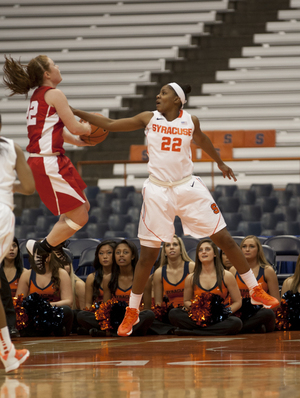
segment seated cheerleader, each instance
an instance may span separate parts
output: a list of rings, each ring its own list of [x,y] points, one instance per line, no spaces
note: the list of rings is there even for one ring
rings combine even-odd
[[[11,292],[12,297],[15,297],[20,277],[23,272],[30,272],[24,268],[22,258],[20,254],[19,242],[15,236],[13,242],[9,251],[4,259],[1,264],[1,268],[3,268],[5,275],[10,286]]]
[[[188,275],[194,271],[195,264],[187,253],[182,239],[175,234],[172,242],[164,242],[161,253],[160,267],[155,271],[153,279],[153,284],[155,305],[153,310],[156,315],[156,318],[150,329],[150,333],[161,335],[172,333],[174,326],[170,324],[168,317],[168,313],[171,308],[184,307],[183,296],[185,280]]]
[[[178,335],[226,335],[237,334],[242,328],[242,321],[237,317],[229,314],[234,314],[241,307],[242,301],[238,287],[233,275],[222,267],[217,246],[209,239],[203,239],[198,244],[196,250],[196,257],[194,273],[187,276],[184,289],[184,308],[178,308],[172,309],[169,313],[169,317],[171,324],[177,327],[174,333]]]
[[[62,336],[69,335],[71,331],[73,320],[72,306],[73,302],[73,298],[71,282],[70,278],[66,270],[62,269],[60,264],[54,254],[50,254],[46,261],[46,270],[45,274],[39,274],[31,269],[28,273],[22,273],[16,293],[17,297],[22,294],[24,295],[23,305],[25,307],[24,302],[27,302],[28,306],[28,311],[30,311],[30,304],[35,305],[36,296],[40,300],[42,299],[53,307],[53,314],[57,313],[54,308],[59,307],[63,313],[62,322],[58,323],[57,319],[53,317],[53,322],[55,322],[55,328],[53,327],[43,328],[41,324],[36,325],[30,324],[25,328],[20,331],[21,336],[28,337],[45,336],[51,334],[52,330],[56,336]],[[29,260],[30,264],[33,264],[33,258],[29,253]],[[38,295],[33,295],[33,293],[37,293]],[[29,301],[33,296],[34,299]]]
[[[266,292],[279,300],[279,289],[277,276],[272,266],[268,262],[265,257],[262,246],[258,238],[252,234],[243,239],[240,245],[249,265],[253,272],[258,282]],[[230,271],[235,277],[242,296],[242,307],[239,313],[244,325],[240,333],[263,332],[272,332],[275,328],[275,311],[251,304],[250,300],[249,291],[246,285],[234,267],[232,266]]]
[[[113,252],[116,245],[116,242],[112,240],[105,240],[99,243],[95,251],[95,256],[93,264],[95,271],[88,275],[85,286],[85,303],[84,308],[90,309],[94,303],[99,303],[103,301],[103,278],[111,274],[113,259]],[[99,327],[99,323],[95,318],[94,311],[80,311],[77,315],[78,328],[77,333],[81,335],[88,335],[90,329]]]
[[[110,335],[117,336],[117,329],[124,316],[126,307],[128,306],[130,294],[131,292],[135,266],[138,260],[138,252],[134,243],[129,240],[123,240],[117,244],[114,250],[112,270],[111,274],[103,278],[103,300],[104,304],[102,308],[105,308],[105,304],[112,304],[107,311],[108,313],[101,325],[98,323],[96,328],[89,331],[92,336],[100,336],[107,335],[106,330]],[[135,336],[146,335],[146,334],[154,319],[154,313],[150,310],[143,310],[140,312],[138,322],[134,325],[132,335]],[[99,320],[99,314],[104,315],[103,309],[95,312]],[[110,327],[108,325],[107,318],[109,318]]]
[[[300,330],[300,254],[297,259],[294,275],[291,276],[284,280],[281,291],[281,305],[278,309],[276,315],[276,328],[279,330]]]
[[[226,253],[221,250],[220,251],[220,256],[221,262],[225,270],[231,271],[230,270],[232,266],[232,265],[227,256]]]

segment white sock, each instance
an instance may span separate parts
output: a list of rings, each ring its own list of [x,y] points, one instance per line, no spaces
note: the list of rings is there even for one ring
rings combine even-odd
[[[240,274],[241,277],[247,286],[249,290],[253,289],[254,287],[258,285],[258,283],[256,279],[252,270],[251,268],[250,270],[243,274]]]
[[[1,355],[4,355],[8,353],[10,349],[12,343],[10,337],[8,328],[7,326],[1,329],[0,330],[0,349]]]
[[[130,308],[134,308],[138,310],[140,310],[139,309],[143,294],[135,294],[132,292],[131,292],[129,300],[129,306]]]

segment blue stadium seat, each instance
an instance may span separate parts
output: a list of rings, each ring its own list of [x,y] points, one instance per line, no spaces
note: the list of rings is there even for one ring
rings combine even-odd
[[[133,186],[115,186],[112,191],[112,192],[116,194],[118,198],[122,199],[126,199],[129,193],[134,192],[135,192],[135,187]]]
[[[277,190],[273,191],[271,195],[272,197],[276,197],[278,202],[278,205],[288,205],[293,194],[292,191],[275,191]]]
[[[262,245],[263,251],[267,261],[270,263],[276,272],[277,272],[276,259],[276,253],[274,249],[267,245],[263,244]]]
[[[220,209],[222,213],[225,212],[231,213],[235,212],[239,212],[238,211],[240,203],[238,198],[222,196],[218,198],[217,203],[217,204]]]
[[[300,212],[300,196],[292,196],[290,200],[288,205],[291,207],[293,207],[297,209],[298,213]]]
[[[111,207],[114,214],[127,214],[128,211],[132,204],[131,200],[127,199],[123,199],[115,198],[117,199],[113,199],[111,203]]]
[[[89,247],[95,247],[100,243],[99,239],[90,238],[86,238],[78,239],[70,238],[66,243],[66,248],[70,250],[74,257],[73,264],[74,271],[76,270],[78,265],[79,259],[83,251],[84,250]]]
[[[59,217],[60,216],[55,216],[53,215],[49,216],[41,215],[37,217],[35,227],[35,231],[39,233],[43,236],[44,234],[45,236],[48,231],[50,226],[54,224],[58,221]]]
[[[283,214],[284,218],[284,221],[295,221],[297,218],[298,213],[297,209],[288,205],[279,205],[275,207],[274,213],[279,214]]]
[[[103,237],[106,231],[109,230],[109,227],[107,222],[102,222],[104,223],[88,223],[86,227],[85,232],[87,232],[89,238],[95,238],[101,240]]]
[[[190,258],[195,262],[196,258],[196,247],[192,248],[187,252],[187,253]]]
[[[233,196],[235,191],[237,190],[237,186],[235,185],[217,185],[215,188],[215,192],[217,192],[223,197],[231,197]]]
[[[110,239],[117,240],[115,239],[121,240],[129,238],[128,233],[124,231],[117,231],[109,230],[105,232],[104,239]]]
[[[288,183],[286,186],[286,191],[291,191],[293,196],[300,196],[300,183]]]
[[[129,215],[121,214],[111,214],[108,220],[109,229],[113,231],[123,231],[127,223],[131,222],[131,218]]]
[[[258,197],[255,202],[255,205],[260,206],[263,213],[267,212],[272,213],[273,213],[278,203],[278,199],[275,197],[273,197],[269,196],[271,197]]]
[[[241,205],[239,208],[239,213],[241,213],[244,221],[252,222],[261,220],[262,212],[261,207],[257,205]]]
[[[273,236],[266,240],[265,244],[271,247],[276,253],[277,272],[280,274],[294,273],[295,269],[295,265],[297,260],[300,253],[300,239],[294,236],[288,235],[281,235],[277,236]]]
[[[256,199],[256,195],[255,191],[253,191],[246,189],[238,189],[234,192],[233,196],[239,199],[240,205],[245,204],[254,204]]]
[[[109,217],[112,213],[112,209],[107,208],[95,207],[91,209],[89,214],[90,216],[90,218],[94,216],[97,220],[97,222],[107,222]]]
[[[262,229],[273,229],[275,230],[277,223],[281,221],[284,221],[284,215],[281,213],[264,213],[263,215],[262,213],[261,221]]]
[[[128,209],[127,214],[128,215],[131,217],[131,221],[137,223],[139,222],[140,216],[140,209],[138,207],[134,207],[132,206]]]
[[[280,232],[282,231],[284,235],[300,235],[300,226],[299,222],[295,221],[282,221],[278,222],[275,229]]]
[[[21,225],[35,225],[37,220],[38,216],[43,215],[43,210],[40,208],[26,208],[28,209],[23,209],[21,217]]]
[[[75,274],[81,278],[81,279],[86,280],[87,276],[92,272],[94,271],[93,262],[95,258],[95,253],[97,245],[96,246],[92,246],[85,249],[82,252],[79,259],[78,266],[76,269]]]
[[[261,235],[261,223],[258,221],[241,221],[238,226],[238,230],[240,230],[242,231],[244,236],[253,235],[257,236]]]
[[[92,199],[96,199],[98,193],[99,195],[100,191],[100,188],[97,186],[87,186],[87,187],[84,192],[86,196],[89,201]]]
[[[127,223],[124,228],[124,232],[126,232],[127,233],[129,238],[136,238],[138,233],[138,223],[134,222],[129,222],[131,223]]]
[[[15,235],[17,239],[27,239],[27,234],[31,232],[35,232],[35,226],[33,225],[16,225],[15,228]]]
[[[187,252],[191,249],[192,249],[196,248],[200,240],[191,236],[183,235],[185,236],[181,236],[181,238],[185,246],[185,248]]]
[[[127,199],[131,200],[132,204],[132,206],[136,207],[141,208],[143,201],[143,197],[141,193],[137,192],[130,192],[127,197]]]
[[[99,207],[106,208],[110,208],[112,200],[117,198],[117,194],[116,193],[108,192],[101,192],[97,194],[96,199]]]
[[[251,184],[250,189],[251,190],[255,192],[257,198],[263,196],[270,196],[274,189],[273,184]]]
[[[238,212],[234,213],[230,213],[224,212],[222,214],[224,218],[227,225],[227,229],[230,231],[237,230],[239,222],[242,221],[242,214]]]

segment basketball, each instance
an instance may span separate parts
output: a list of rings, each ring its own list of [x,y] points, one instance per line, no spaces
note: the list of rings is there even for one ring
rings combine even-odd
[[[89,135],[81,135],[80,138],[85,142],[94,146],[95,145],[102,142],[103,141],[107,138],[109,131],[105,130],[98,126],[92,125],[91,123],[91,134]],[[93,113],[93,114],[103,116],[99,113]],[[80,119],[80,122],[82,122],[82,119]]]

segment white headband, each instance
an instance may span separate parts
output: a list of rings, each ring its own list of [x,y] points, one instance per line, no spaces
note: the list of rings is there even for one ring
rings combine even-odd
[[[176,83],[174,82],[170,83],[167,84],[172,87],[180,99],[182,104],[182,107],[180,108],[183,108],[183,105],[187,102],[185,94],[181,87]]]

